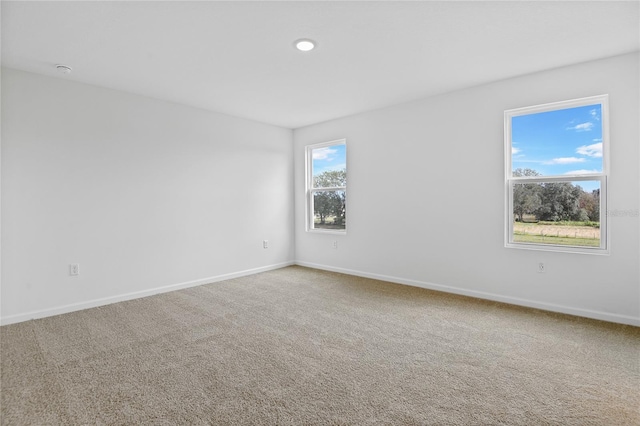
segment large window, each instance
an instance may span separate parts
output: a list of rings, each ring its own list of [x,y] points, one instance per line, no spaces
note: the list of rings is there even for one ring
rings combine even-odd
[[[522,108],[505,111],[506,232],[504,245],[511,247],[589,253],[608,253],[606,213],[608,161],[608,95],[601,95],[587,98]]]
[[[323,232],[346,232],[346,141],[341,140],[306,146],[306,170],[307,176],[306,180],[307,204],[307,230]]]

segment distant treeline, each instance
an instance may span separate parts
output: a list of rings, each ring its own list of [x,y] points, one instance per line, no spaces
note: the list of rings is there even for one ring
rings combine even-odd
[[[589,192],[584,191],[579,185],[574,185],[569,182],[555,182],[553,183],[518,183],[514,185],[513,204],[513,210],[516,220],[523,221],[525,215],[533,215],[538,221],[587,221],[600,222],[600,188]],[[512,174],[517,177],[530,176],[541,176],[538,172],[529,168],[522,169],[518,168]]]

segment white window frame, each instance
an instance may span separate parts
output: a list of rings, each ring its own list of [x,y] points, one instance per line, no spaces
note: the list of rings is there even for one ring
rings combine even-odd
[[[609,117],[608,96],[607,94],[507,110],[504,113],[505,183],[505,247],[512,248],[548,251],[608,255],[610,246],[607,222],[607,182],[609,174]],[[513,177],[512,156],[511,123],[513,117],[590,105],[601,104],[602,141],[603,147],[602,172],[576,175],[558,175],[522,177]],[[517,183],[579,182],[580,181],[600,181],[600,247],[567,246],[550,244],[513,242],[513,186]]]
[[[347,191],[347,186],[315,188],[313,186],[313,163],[312,152],[315,149],[338,145],[345,145],[345,162],[347,162],[347,148],[346,139],[339,139],[331,141],[305,146],[305,155],[306,159],[305,166],[306,182],[305,186],[306,194],[306,231],[328,234],[334,234],[345,235],[347,230],[346,222],[344,229],[328,229],[314,228],[314,192],[344,191],[346,197]]]

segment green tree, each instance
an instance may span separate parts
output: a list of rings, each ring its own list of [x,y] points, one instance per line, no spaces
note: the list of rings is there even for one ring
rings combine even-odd
[[[535,214],[542,204],[541,191],[541,185],[536,183],[531,183],[529,184],[515,184],[513,190],[513,213],[517,216],[517,220],[523,222],[525,214]],[[519,169],[514,170],[513,175],[517,177],[528,176],[540,176],[540,173],[532,169]]]
[[[513,190],[513,212],[517,220],[523,221],[524,214],[534,214],[537,220],[552,221],[599,221],[600,197],[600,190],[595,190],[590,193],[585,192],[580,185],[574,185],[570,182],[546,182],[544,183],[515,183]],[[513,177],[526,177],[542,176],[536,170],[519,168],[513,171]]]
[[[346,187],[346,170],[344,169],[342,170],[334,170],[326,171],[318,175],[313,178],[315,188]]]
[[[579,202],[579,207],[584,210],[588,216],[588,220],[596,222],[599,222],[600,218],[600,189],[596,189],[589,193],[583,191],[580,195]]]
[[[314,215],[320,219],[320,223],[325,225],[327,217],[334,216],[334,224],[339,225],[343,225],[345,221],[345,215],[346,195],[344,190],[330,190],[326,191],[314,192]],[[338,170],[326,171],[321,174],[314,177],[314,188],[339,188],[346,187],[346,170]]]
[[[580,216],[579,198],[582,191],[581,187],[572,185],[570,182],[554,182],[550,183],[546,183],[542,185],[542,206],[537,210],[536,214],[539,220],[552,221],[575,220],[580,220]]]

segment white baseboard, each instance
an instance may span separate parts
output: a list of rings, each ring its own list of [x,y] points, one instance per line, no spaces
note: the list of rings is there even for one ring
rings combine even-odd
[[[597,311],[589,310],[501,295],[408,279],[330,266],[300,261],[290,261],[277,264],[211,277],[130,293],[52,308],[8,316],[0,318],[0,325],[5,325],[77,311],[81,310],[173,291],[250,275],[282,268],[287,266],[296,265],[317,269],[330,271],[433,290],[527,307],[617,323],[636,326],[640,326],[640,318]]]
[[[135,292],[93,300],[47,309],[8,316],[0,318],[0,325],[5,325],[72,312],[110,304],[149,296],[207,284],[241,277],[246,276],[290,266],[296,263],[292,261],[256,268],[212,277],[210,277],[186,282]]]
[[[420,281],[354,270],[300,261],[296,261],[295,264],[301,266],[379,280],[460,295],[532,308],[582,317],[623,324],[636,326],[640,326],[640,318],[629,316],[570,307],[556,304],[525,299],[472,290]]]

